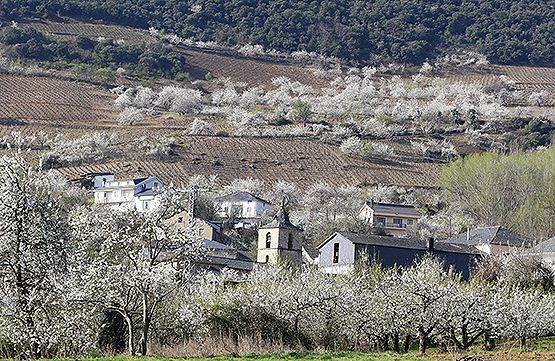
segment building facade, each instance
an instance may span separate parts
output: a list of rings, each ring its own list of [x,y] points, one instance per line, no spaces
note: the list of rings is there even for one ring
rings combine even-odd
[[[482,252],[471,246],[433,242],[433,239],[424,240],[360,234],[349,232],[336,232],[317,247],[320,252],[318,263],[318,268],[323,272],[333,274],[344,274],[352,271],[357,262],[364,259],[377,262],[384,267],[403,266],[410,266],[427,254],[437,257],[443,261],[446,268],[452,267],[455,271],[460,273],[464,279],[468,278],[478,259],[482,256]]]
[[[441,241],[440,242],[445,243],[467,245],[473,246],[486,254],[500,254],[519,250],[523,250],[532,246],[532,241],[520,235],[505,227],[499,226],[495,226],[493,227],[482,227],[473,229],[469,229],[465,232]]]
[[[156,206],[156,197],[165,191],[165,187],[163,183],[159,178],[154,176],[129,179],[114,179],[114,175],[101,175],[95,177],[93,193],[95,204],[100,204],[115,207],[127,207],[134,208],[139,211],[146,211]]]
[[[383,229],[386,234],[389,235],[398,237],[410,234],[412,230],[416,229],[417,224],[421,216],[415,206],[411,205],[392,204],[369,201],[363,206],[359,214],[359,218],[375,227]]]
[[[228,195],[216,198],[214,201],[217,211],[215,216],[222,218],[231,218],[235,219],[237,228],[247,228],[252,225],[257,224],[264,212],[270,208],[271,204],[267,201],[248,192],[236,192]]]
[[[257,263],[269,263],[274,264],[282,261],[289,262],[298,266],[302,265],[303,261],[303,255],[301,235],[302,230],[291,223],[286,211],[282,209],[274,216],[273,221],[263,226],[259,227],[258,234],[258,240]]]

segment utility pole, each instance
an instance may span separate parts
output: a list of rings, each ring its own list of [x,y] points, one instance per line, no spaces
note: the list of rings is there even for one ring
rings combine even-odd
[[[180,190],[178,192],[188,193],[187,194],[188,200],[188,204],[189,224],[193,223],[196,202],[201,192],[206,192],[210,190],[211,189],[206,188],[202,188],[198,186],[194,185],[189,188]]]

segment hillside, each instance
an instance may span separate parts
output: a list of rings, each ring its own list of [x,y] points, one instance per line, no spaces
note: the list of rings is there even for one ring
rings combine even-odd
[[[363,187],[375,184],[393,184],[405,187],[429,187],[435,185],[439,166],[433,163],[413,162],[400,158],[395,161],[383,162],[378,159],[365,161],[344,155],[335,147],[320,142],[300,139],[238,138],[216,137],[182,137],[176,158],[165,161],[148,159],[142,160],[112,160],[105,163],[63,167],[60,171],[70,179],[77,179],[85,173],[98,172],[112,172],[120,176],[135,176],[139,174],[156,174],[166,181],[178,185],[186,184],[189,178],[195,174],[218,175],[220,184],[228,184],[235,179],[252,177],[263,181],[269,185],[281,180],[296,184],[303,189],[320,182],[338,186],[351,185]]]
[[[95,78],[96,63],[64,62],[54,59],[47,62],[17,59],[16,66],[4,65],[0,79],[0,131],[6,144],[14,131],[30,135],[40,132],[48,137],[36,150],[60,149],[85,146],[98,130],[107,148],[102,157],[63,161],[55,167],[73,180],[88,172],[110,171],[122,176],[156,174],[178,185],[194,174],[218,174],[221,183],[226,184],[237,178],[254,177],[270,184],[282,178],[305,188],[319,181],[339,185],[369,186],[387,184],[409,187],[435,187],[439,168],[452,157],[492,148],[525,150],[548,144],[554,126],[551,120],[554,102],[555,70],[551,68],[495,65],[438,66],[427,72],[403,68],[369,69],[324,66],[281,57],[246,56],[231,49],[165,44],[168,54],[175,52],[184,55],[185,63],[174,72],[188,75],[181,80],[127,72],[108,79]],[[115,43],[98,42],[105,50],[130,45],[137,48],[159,46],[160,41],[146,31],[117,25],[84,23],[70,19],[59,21],[31,21],[18,24],[18,28],[40,30],[46,37],[70,43],[84,39],[110,39]],[[154,100],[166,85],[197,89],[200,108],[193,111],[173,111],[154,104]],[[120,114],[127,109],[134,109],[133,99],[142,91],[151,99],[139,110],[142,119],[133,125],[120,125]],[[309,104],[310,121],[304,127],[296,118],[292,105],[300,100]],[[168,148],[167,154],[135,155],[145,147],[154,149],[158,143]],[[209,137],[188,136],[194,125],[202,124],[206,129],[194,134],[213,135]],[[123,108],[114,103],[129,91],[131,96]],[[13,49],[6,47],[0,53],[12,58]],[[359,142],[355,150],[346,145],[352,138]],[[382,153],[363,155],[369,148]],[[115,65],[109,62],[106,69],[114,71]],[[89,73],[80,71],[84,65],[89,67]],[[540,98],[531,103],[531,95]],[[38,68],[29,72],[25,66]]]
[[[40,127],[71,127],[76,128],[81,127],[85,128],[93,126],[97,127],[112,122],[118,114],[113,102],[114,96],[104,89],[83,83],[44,76],[23,76],[4,74],[0,74],[0,121],[4,124],[22,124]]]
[[[253,1],[249,2],[221,0],[156,1],[71,0],[67,1],[57,0],[46,2],[38,0],[1,0],[0,5],[0,20],[17,20],[23,17],[54,18],[61,15],[78,18],[102,20],[145,29],[150,27],[161,28],[184,37],[233,45],[249,43],[262,45],[267,48],[288,52],[304,50],[364,63],[390,61],[417,63],[463,48],[483,52],[493,63],[545,65],[553,64],[554,45],[552,41],[555,17],[553,1],[446,1],[439,3],[420,0],[407,1],[397,0],[382,0],[367,2],[344,0],[338,2],[282,1]]]

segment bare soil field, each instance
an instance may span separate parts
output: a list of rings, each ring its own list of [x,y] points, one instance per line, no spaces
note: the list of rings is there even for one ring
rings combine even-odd
[[[114,105],[114,96],[107,90],[84,83],[39,76],[30,77],[14,75],[0,74],[0,118],[1,124],[37,123],[43,126],[70,126],[74,127],[101,126],[109,124],[115,124],[115,118],[117,114],[117,110]]]
[[[36,21],[19,24],[23,27],[32,27],[42,32],[55,37],[64,38],[70,40],[74,39],[80,36],[91,38],[96,38],[101,37],[106,38],[110,38],[114,40],[123,40],[132,44],[137,44],[153,42],[153,39],[147,31],[118,25],[96,24],[84,23],[68,19],[63,22],[41,21]]]
[[[316,89],[326,86],[327,82],[315,75],[313,68],[273,62],[257,59],[251,59],[240,57],[234,57],[216,52],[191,49],[180,48],[180,51],[184,54],[193,74],[200,77],[209,72],[213,77],[221,79],[228,78],[236,82],[242,82],[252,86],[257,86],[266,87],[271,85],[274,78],[281,77],[286,77],[311,86]]]
[[[455,70],[440,75],[447,79],[470,83],[476,83],[486,87],[493,85],[500,80],[500,76],[505,76],[514,82],[514,89],[522,91],[520,103],[524,104],[528,96],[533,92],[544,90],[555,92],[555,68],[543,67],[517,66],[495,65],[490,65],[481,69],[465,68],[459,71]],[[554,106],[555,100],[553,98],[549,105]]]
[[[243,57],[236,57],[216,51],[181,47],[175,48],[186,56],[188,70],[192,76],[202,80],[208,72],[215,78],[228,78],[238,82],[244,82],[251,86],[270,86],[273,78],[284,76],[312,86],[318,88],[327,85],[324,81],[313,74],[314,69],[297,65],[280,63],[258,59],[251,59]],[[79,22],[69,19],[64,22],[52,22],[48,21],[23,23],[22,27],[32,27],[42,32],[58,37],[69,39],[74,39],[79,36],[94,38],[102,37],[117,40],[123,40],[132,44],[148,43],[154,41],[147,31],[116,25],[92,24]]]
[[[350,185],[365,186],[377,184],[392,184],[407,187],[429,187],[435,185],[440,164],[431,163],[408,162],[401,159],[384,162],[378,159],[367,161],[345,155],[336,147],[316,141],[300,139],[250,138],[215,137],[198,137],[184,136],[179,139],[178,157],[170,160],[115,160],[100,164],[93,164],[63,168],[59,170],[70,179],[79,179],[83,174],[91,172],[112,172],[121,177],[154,174],[160,175],[163,180],[178,185],[186,183],[189,177],[196,174],[218,174],[220,183],[226,184],[237,178],[256,178],[270,184],[278,180],[283,180],[297,184],[302,189],[318,182],[323,182],[333,185]]]

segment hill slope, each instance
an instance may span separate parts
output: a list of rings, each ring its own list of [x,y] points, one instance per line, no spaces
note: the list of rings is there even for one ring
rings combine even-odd
[[[18,0],[0,0],[0,19],[11,20],[23,17],[43,17],[64,15],[79,18],[103,20],[143,28],[163,28],[181,36],[232,44],[257,43],[269,48],[290,52],[301,49],[363,62],[389,60],[418,63],[458,48],[468,48],[481,51],[494,63],[547,65],[554,63],[555,45],[552,40],[555,32],[555,1],[499,0],[467,1],[377,0],[372,2],[352,0],[330,1],[290,1],[188,0],[184,1],[86,0]]]

